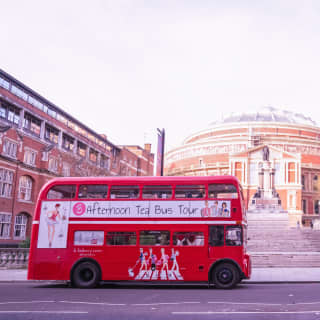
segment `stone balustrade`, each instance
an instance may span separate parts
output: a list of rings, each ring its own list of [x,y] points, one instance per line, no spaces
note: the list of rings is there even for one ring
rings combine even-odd
[[[27,248],[0,248],[0,269],[3,268],[13,268],[17,269],[22,268],[27,268],[28,264],[29,254],[29,249]]]

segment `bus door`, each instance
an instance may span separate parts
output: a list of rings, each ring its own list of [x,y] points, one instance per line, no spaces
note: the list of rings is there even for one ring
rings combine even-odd
[[[224,256],[224,225],[213,225],[209,226],[208,248],[209,252],[208,251],[209,259],[214,261]]]

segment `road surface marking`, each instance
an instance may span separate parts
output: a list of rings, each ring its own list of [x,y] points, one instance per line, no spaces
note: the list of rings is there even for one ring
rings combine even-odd
[[[116,306],[126,306],[126,304],[111,303],[103,302],[93,302],[77,301],[58,301],[61,303],[78,304],[82,304],[99,305]]]
[[[10,311],[0,311],[0,314],[9,313],[37,313],[54,314],[88,314],[88,312],[86,311],[52,311],[28,311],[30,310],[22,311],[14,311],[8,310]]]
[[[217,302],[213,301],[208,301],[208,304],[222,304],[239,305],[258,305],[275,306],[281,306],[284,304],[263,303],[256,302],[249,303],[251,302],[225,302],[221,301]]]
[[[233,311],[227,312],[229,311],[224,311],[218,312],[220,311],[214,311],[194,312],[182,312],[184,311],[171,312],[171,314],[184,315],[192,315],[211,314],[314,314],[312,313],[317,314],[320,312],[320,310],[316,310],[318,311],[269,311],[271,312],[265,311],[246,311],[240,312],[242,311],[236,312],[238,311]]]

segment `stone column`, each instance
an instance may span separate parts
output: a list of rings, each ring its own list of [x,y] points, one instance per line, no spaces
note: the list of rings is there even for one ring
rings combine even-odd
[[[63,140],[62,142],[63,139],[62,132],[60,129],[58,136],[58,148],[61,149],[62,148],[62,144]]]
[[[75,139],[74,140],[73,150],[72,150],[74,155],[78,154],[77,153],[77,145],[78,141],[79,140]]]
[[[41,121],[40,132],[40,138],[43,139],[44,139],[45,131],[45,121]]]
[[[20,116],[18,128],[19,127],[20,129],[23,128],[24,119],[24,115],[25,111],[26,110],[22,109],[20,111],[19,117]]]
[[[259,173],[259,186],[261,190],[264,188],[264,173],[262,168],[261,171]]]

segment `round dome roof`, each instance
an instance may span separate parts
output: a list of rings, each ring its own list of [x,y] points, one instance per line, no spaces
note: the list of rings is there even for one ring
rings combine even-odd
[[[217,121],[210,124],[211,125],[221,124],[225,123],[242,122],[282,122],[302,124],[302,125],[317,126],[317,123],[310,118],[303,115],[304,114],[299,114],[284,110],[279,109],[272,107],[263,107],[258,111],[246,112],[242,112],[232,113],[223,117],[222,120]]]

